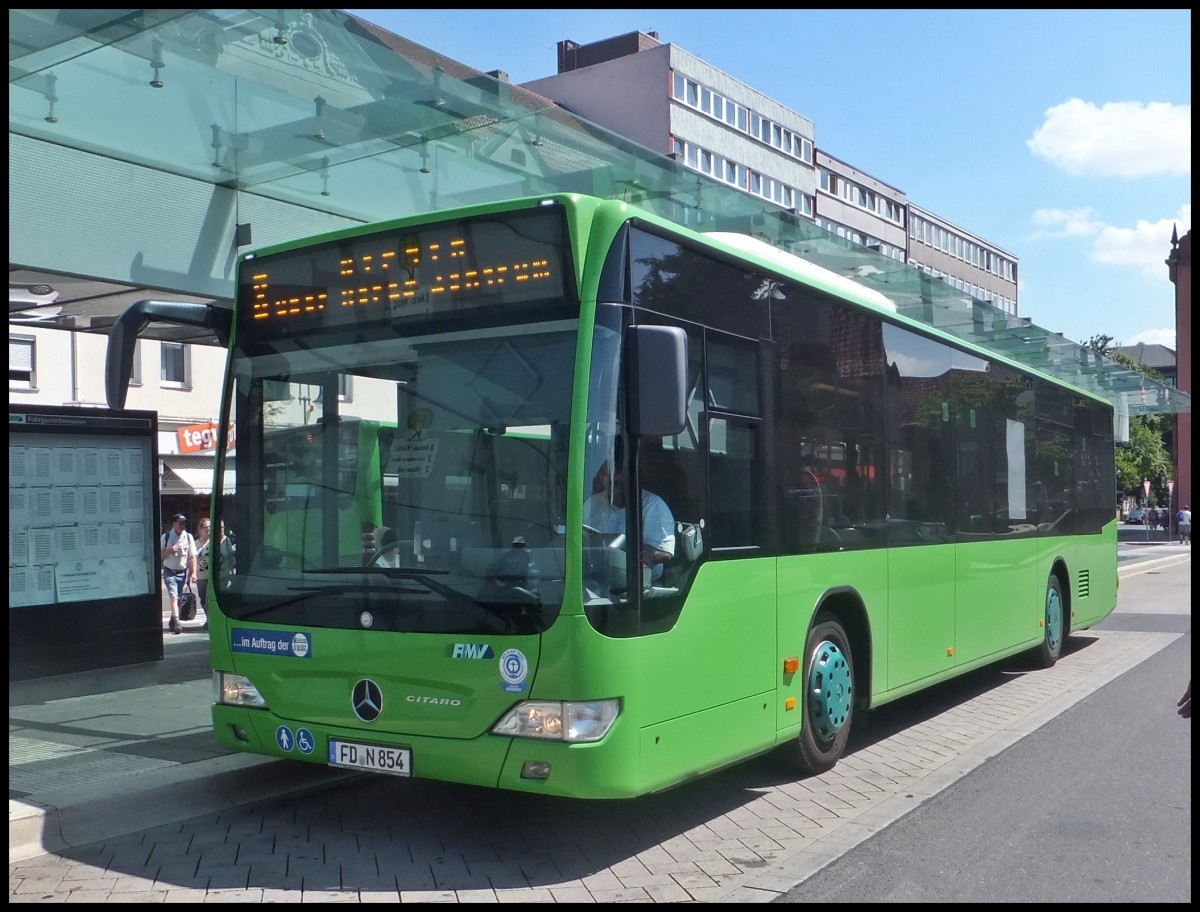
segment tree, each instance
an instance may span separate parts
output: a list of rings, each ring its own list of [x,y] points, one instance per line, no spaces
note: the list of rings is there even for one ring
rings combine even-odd
[[[1167,420],[1161,415],[1132,416],[1129,423],[1129,441],[1115,446],[1116,480],[1119,489],[1129,494],[1141,495],[1143,478],[1151,480],[1151,499],[1165,504],[1168,497],[1167,480],[1173,477],[1173,463],[1164,442],[1163,431]]]
[[[1089,339],[1087,345],[1091,350],[1102,356],[1109,356],[1112,349],[1112,344],[1114,340],[1112,336],[1098,334]]]

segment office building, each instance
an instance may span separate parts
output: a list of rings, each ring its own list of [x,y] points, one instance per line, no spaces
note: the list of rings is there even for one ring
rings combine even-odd
[[[910,202],[903,191],[863,171],[818,145],[814,122],[673,44],[661,42],[657,32],[633,32],[587,44],[566,40],[558,42],[558,74],[525,83],[523,87],[548,97],[574,113],[652,150],[670,155],[689,168],[813,222],[830,233],[888,257],[914,266],[975,300],[987,302],[1011,317],[1018,317],[1017,256],[941,216]]]

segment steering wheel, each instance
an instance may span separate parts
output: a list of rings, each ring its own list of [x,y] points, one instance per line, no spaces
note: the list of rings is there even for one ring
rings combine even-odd
[[[377,566],[381,568],[395,569],[395,566],[389,564],[377,563],[381,558],[390,551],[398,551],[398,544],[393,542],[374,551],[363,565],[369,567]]]
[[[583,542],[585,547],[595,547],[604,545],[605,533],[585,523],[582,524],[583,536]]]
[[[293,569],[301,568],[304,562],[303,555],[270,545],[263,545],[260,554],[261,565],[266,569],[272,570],[288,568]]]
[[[540,601],[539,597],[525,587],[517,586],[510,586],[509,590],[513,604],[522,607],[536,607],[540,605]]]

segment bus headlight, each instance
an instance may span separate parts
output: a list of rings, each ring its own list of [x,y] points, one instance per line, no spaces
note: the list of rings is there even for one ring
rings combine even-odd
[[[214,670],[213,679],[214,703],[258,709],[269,709],[267,702],[246,676]]]
[[[594,701],[574,702],[546,701],[525,701],[516,705],[491,729],[494,734],[526,738],[582,743],[599,741],[608,733],[619,712],[619,701],[615,699]]]

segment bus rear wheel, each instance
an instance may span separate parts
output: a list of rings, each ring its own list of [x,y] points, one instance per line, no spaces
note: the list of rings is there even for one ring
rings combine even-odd
[[[842,625],[835,619],[827,616],[818,618],[808,635],[802,671],[804,692],[802,728],[793,747],[796,764],[804,774],[817,775],[830,770],[843,754],[852,725],[855,694],[853,660],[849,640]]]
[[[1035,650],[1033,658],[1039,668],[1051,668],[1060,657],[1066,633],[1066,605],[1061,584],[1056,574],[1052,573],[1048,579],[1044,609],[1044,634],[1042,644]]]

